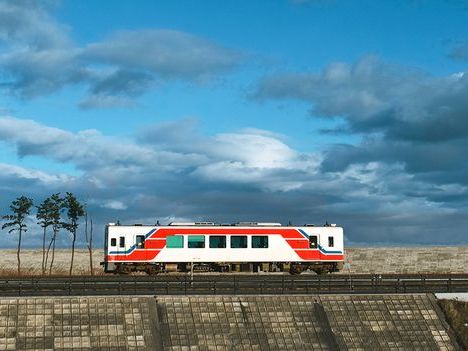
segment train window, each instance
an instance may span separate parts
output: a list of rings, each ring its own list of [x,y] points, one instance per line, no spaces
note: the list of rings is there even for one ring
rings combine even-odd
[[[137,235],[136,238],[136,242],[137,248],[144,248],[145,240],[145,236],[143,235]]]
[[[231,248],[247,248],[247,236],[231,236]]]
[[[201,235],[189,235],[188,238],[188,248],[204,248],[205,246],[205,236]]]
[[[170,235],[166,237],[166,244],[167,248],[183,248],[184,246],[184,239],[182,235]]]
[[[111,238],[111,244],[109,245],[114,246],[118,245],[117,244],[117,242],[116,238]]]
[[[252,248],[268,248],[268,236],[252,236]]]
[[[317,249],[318,247],[318,240],[317,236],[313,235],[309,237],[309,248],[313,249]]]
[[[333,236],[329,236],[328,239],[328,246],[330,247],[334,247],[334,238]]]
[[[119,239],[119,247],[124,248],[125,246],[125,237],[121,236]]]
[[[209,247],[212,248],[226,248],[226,236],[209,236]]]

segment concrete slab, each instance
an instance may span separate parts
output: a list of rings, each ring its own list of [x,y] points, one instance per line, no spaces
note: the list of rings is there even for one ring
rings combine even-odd
[[[183,351],[256,350],[260,351],[321,350],[458,350],[433,295],[418,294],[402,295],[351,295],[255,296],[202,296],[116,297],[0,298],[0,350],[100,350],[113,351],[122,350]]]

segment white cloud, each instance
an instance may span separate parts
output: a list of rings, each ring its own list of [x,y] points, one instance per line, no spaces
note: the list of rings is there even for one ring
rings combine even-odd
[[[101,207],[114,210],[125,210],[129,207],[123,203],[123,202],[115,200],[110,200],[112,201],[108,201],[102,204]]]
[[[6,180],[4,178],[17,179],[22,179],[36,181],[38,186],[62,186],[73,181],[74,177],[64,174],[53,174],[47,173],[43,171],[37,170],[16,166],[10,164],[0,163],[0,179]]]
[[[33,121],[9,117],[0,119],[0,140],[11,143],[21,156],[34,155],[72,164],[80,173],[72,177],[39,170],[33,170],[0,163],[0,207],[8,206],[6,201],[23,193],[30,194],[38,201],[55,192],[73,191],[86,203],[96,222],[103,223],[118,220],[134,223],[142,222],[155,223],[158,218],[180,218],[226,222],[246,220],[309,222],[331,220],[350,227],[349,233],[354,241],[368,241],[375,237],[380,241],[417,242],[444,241],[453,243],[462,240],[462,234],[441,239],[430,226],[437,220],[452,220],[459,212],[450,210],[450,202],[467,191],[466,186],[445,184],[440,187],[409,174],[402,163],[370,162],[352,165],[342,172],[324,172],[321,167],[325,155],[299,152],[289,147],[284,137],[266,131],[251,129],[208,136],[200,135],[191,119],[171,123],[171,127],[183,133],[163,133],[164,138],[153,137],[150,144],[141,134],[123,141],[92,130],[73,132],[49,127]],[[146,132],[163,131],[166,126],[149,126]],[[419,234],[423,227],[426,233],[423,238]],[[467,223],[458,219],[460,228]]]
[[[135,106],[135,99],[156,86],[155,82],[162,83],[177,80],[188,82],[205,82],[231,69],[241,63],[243,59],[242,54],[212,41],[192,34],[174,30],[162,29],[146,29],[130,31],[116,31],[104,40],[77,46],[69,36],[69,29],[55,21],[50,14],[50,7],[35,1],[18,0],[0,2],[0,87],[11,94],[28,99],[53,93],[69,85],[81,85],[88,87],[89,93],[79,104],[82,109]]]

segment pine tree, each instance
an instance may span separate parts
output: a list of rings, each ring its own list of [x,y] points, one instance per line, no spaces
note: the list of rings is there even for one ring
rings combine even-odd
[[[49,274],[53,273],[52,272],[53,266],[55,253],[55,249],[57,236],[60,230],[63,226],[63,223],[61,219],[61,213],[64,207],[64,199],[60,197],[60,193],[57,193],[50,196],[50,217],[52,224],[52,237],[46,252],[45,267],[47,267],[49,262],[49,253],[52,247],[52,256],[50,261],[49,270]]]
[[[37,212],[36,217],[38,221],[37,223],[43,228],[42,249],[42,274],[44,275],[46,271],[47,266],[46,259],[46,250],[45,246],[46,240],[47,228],[53,224],[53,218],[52,213],[53,215],[54,204],[53,200],[49,197],[44,200],[37,208]]]
[[[73,270],[74,256],[76,237],[77,231],[79,224],[78,225],[79,218],[84,216],[85,213],[83,205],[79,202],[73,194],[67,191],[64,201],[64,205],[67,212],[68,222],[63,225],[65,229],[71,233],[72,237],[72,251],[70,268],[69,273],[71,275]]]
[[[19,235],[17,250],[18,271],[18,275],[22,274],[21,273],[21,264],[20,255],[22,236],[23,232],[27,232],[27,225],[25,221],[27,217],[30,213],[30,210],[33,205],[33,200],[24,196],[21,196],[14,200],[9,207],[12,214],[6,215],[1,218],[8,221],[2,225],[2,229],[9,228],[9,233],[17,231]]]

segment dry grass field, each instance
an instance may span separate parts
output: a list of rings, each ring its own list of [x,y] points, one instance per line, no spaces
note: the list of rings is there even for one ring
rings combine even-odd
[[[358,248],[354,247],[346,249],[347,262],[351,265],[342,271],[341,274],[356,273],[448,273],[468,273],[468,246],[462,246],[458,247],[425,247],[413,248],[393,247],[389,248],[381,247]],[[23,275],[41,275],[42,250],[38,249],[24,249],[21,253],[22,271]],[[17,275],[16,250],[12,249],[0,250],[0,275]],[[57,275],[68,274],[71,254],[70,249],[56,249],[54,265],[52,274]],[[84,249],[78,249],[75,253],[74,275],[90,274],[88,251]],[[104,274],[102,267],[99,263],[104,259],[103,249],[95,249],[93,253],[93,261],[95,269],[95,274]]]
[[[21,250],[21,270],[23,275],[40,275],[42,262],[42,249]],[[17,275],[17,267],[16,250],[12,249],[0,250],[0,275]],[[54,263],[52,275],[64,275],[69,273],[71,253],[70,249],[57,249],[55,253]],[[89,254],[87,250],[83,249],[79,249],[75,251],[74,268],[73,273],[76,275],[90,274],[89,259]],[[103,274],[103,270],[99,263],[103,260],[104,255],[102,250],[93,250],[93,263],[96,275]]]

